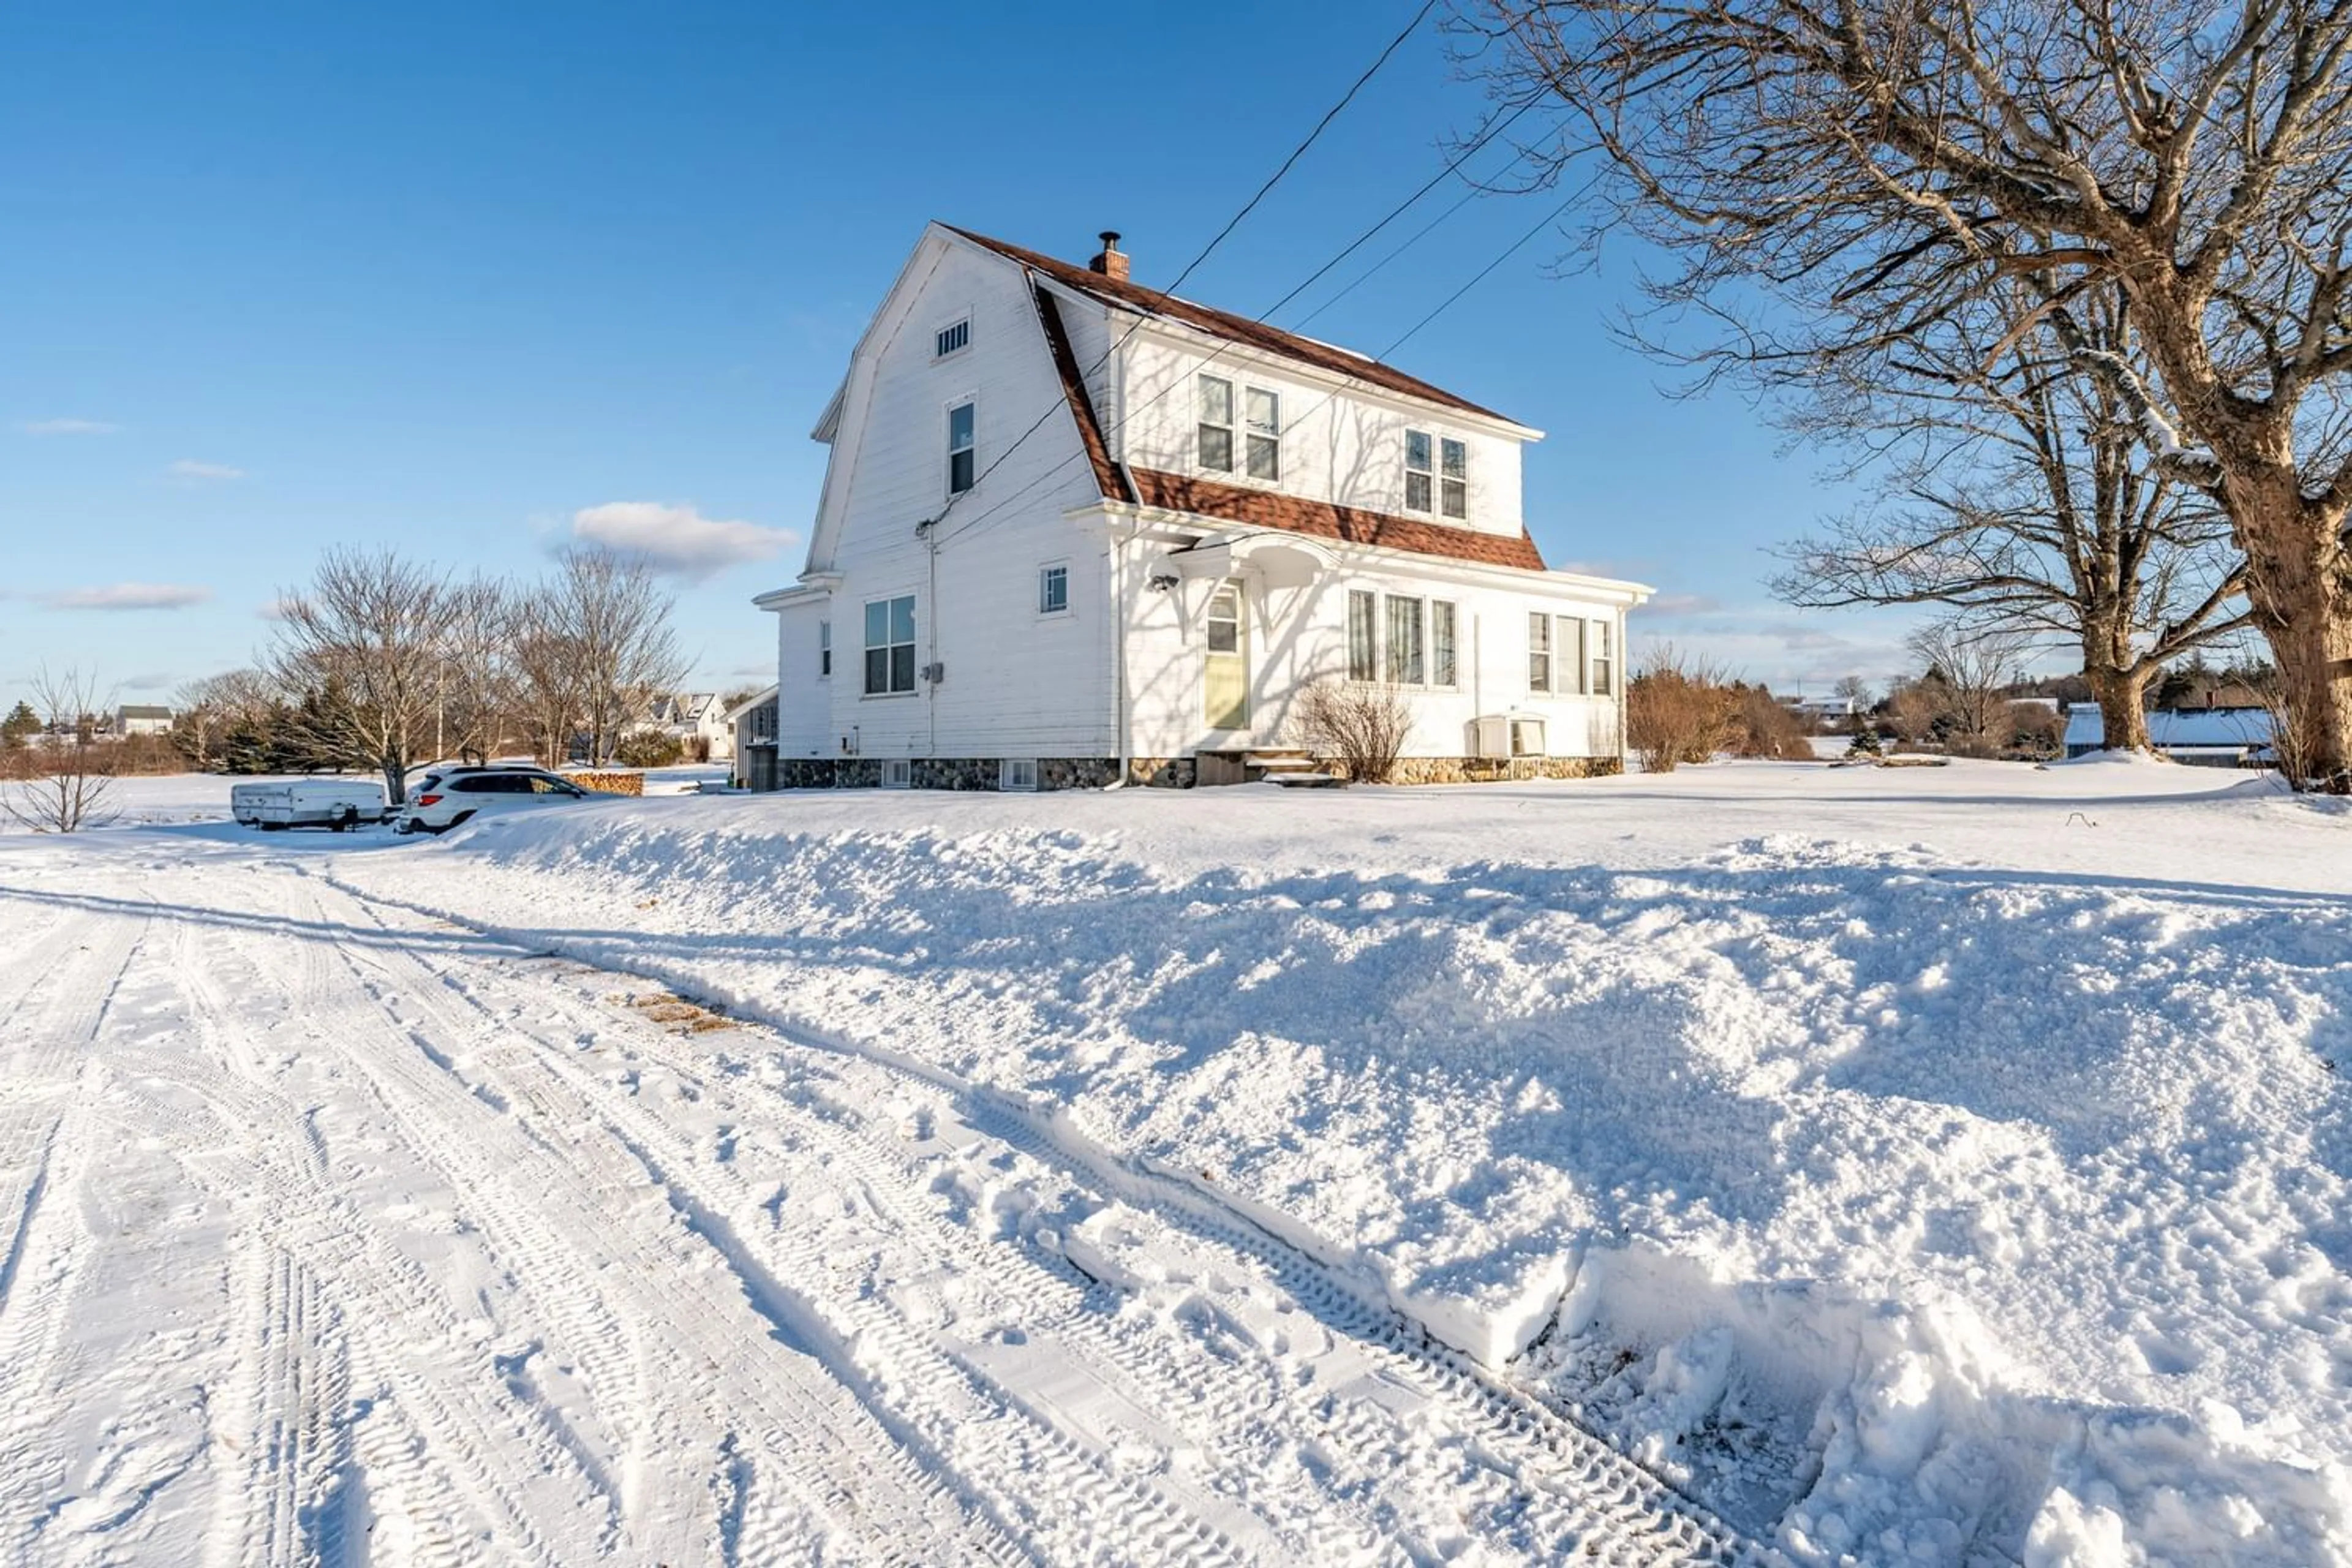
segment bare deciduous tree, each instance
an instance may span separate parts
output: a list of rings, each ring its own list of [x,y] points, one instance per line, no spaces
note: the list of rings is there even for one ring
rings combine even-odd
[[[2011,740],[2008,689],[2021,679],[2025,658],[2032,647],[2032,637],[2009,627],[1972,626],[1962,620],[1945,620],[1918,629],[1908,639],[1909,647],[1927,665],[1927,675],[1909,690],[1926,700],[1934,728],[1948,750],[1966,755],[1992,755],[2007,750]]]
[[[45,667],[33,679],[29,699],[42,729],[28,741],[27,776],[6,786],[0,797],[0,808],[20,825],[35,832],[68,834],[102,825],[111,818],[112,745],[99,741],[93,717],[112,706],[111,698],[101,696],[95,680],[74,670],[53,676]]]
[[[419,744],[431,735],[440,670],[453,617],[454,596],[446,575],[383,551],[335,548],[324,554],[308,587],[282,595],[278,642],[271,658],[271,674],[286,689],[301,692],[309,742],[320,755],[380,772],[392,805],[404,801],[404,775]]]
[[[514,595],[502,581],[479,576],[450,586],[447,629],[436,674],[434,744],[436,757],[465,750],[487,756],[502,750],[518,700],[515,658],[517,613]]]
[[[2352,499],[2352,181],[2351,7],[2336,0],[2157,0],[2137,6],[1947,0],[1458,0],[1477,69],[1514,100],[1546,95],[1565,111],[1560,136],[1530,151],[1552,176],[1592,154],[1603,174],[1595,230],[1625,226],[1678,259],[1651,289],[1671,313],[1712,323],[1698,362],[1776,382],[1805,379],[1839,362],[1878,360],[1941,331],[1955,311],[2007,290],[2012,329],[2074,333],[2084,297],[2111,283],[2127,297],[2154,377],[2084,340],[2073,351],[2078,366],[2109,385],[2170,478],[2216,493],[2247,558],[2252,616],[2273,647],[2314,766],[2341,788],[2352,783],[2352,566],[2342,534]]]
[[[674,603],[642,559],[577,546],[563,552],[552,579],[542,586],[543,606],[535,621],[556,639],[552,653],[569,662],[575,717],[587,736],[591,762],[606,763],[632,721],[646,713],[656,695],[678,684],[687,668],[669,622]]]
[[[2168,661],[2232,635],[2245,624],[2242,567],[2226,520],[2203,489],[2182,484],[2146,455],[2139,429],[2109,383],[2080,374],[2047,321],[2000,341],[2000,316],[1981,310],[1956,313],[1946,333],[1916,342],[1864,377],[1846,365],[1817,385],[1792,421],[1805,435],[1865,444],[1882,459],[1878,505],[1788,547],[1775,593],[1801,607],[1940,604],[1962,612],[1972,626],[2014,630],[2079,647],[2084,675],[2101,708],[2108,749],[2147,749],[2145,690]],[[2114,287],[2085,293],[2075,310],[2087,340],[2126,359],[2136,353],[2126,298]]]

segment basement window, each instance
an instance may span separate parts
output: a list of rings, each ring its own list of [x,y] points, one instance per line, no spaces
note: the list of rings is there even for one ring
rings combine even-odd
[[[1036,759],[1000,759],[999,790],[1009,792],[1035,792],[1038,788],[1038,771]]]

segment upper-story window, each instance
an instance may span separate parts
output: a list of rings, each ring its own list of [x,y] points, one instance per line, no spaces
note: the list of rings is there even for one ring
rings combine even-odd
[[[1234,418],[1232,382],[1203,374],[1198,378],[1199,406],[1198,420],[1198,461],[1202,469],[1231,473],[1234,467]]]
[[[1409,429],[1406,433],[1405,477],[1405,508],[1409,510],[1426,512],[1433,509],[1433,460],[1432,437],[1426,432]]]
[[[1279,394],[1258,387],[1246,388],[1246,457],[1248,477],[1269,482],[1279,482],[1281,476],[1281,427]]]
[[[938,331],[935,336],[935,358],[945,358],[966,348],[970,341],[970,320],[965,318]]]
[[[1043,616],[1062,615],[1069,610],[1068,569],[1066,564],[1058,563],[1041,567],[1039,576],[1038,613]]]
[[[951,496],[971,489],[975,482],[975,441],[976,403],[968,401],[951,407],[948,416],[948,449],[949,491]]]
[[[820,620],[817,625],[819,653],[819,678],[829,678],[832,673],[833,660],[832,636],[832,626],[830,620]]]
[[[1433,510],[1433,499],[1446,518],[1467,520],[1467,453],[1465,442],[1448,437],[1435,437],[1423,430],[1406,431],[1405,468],[1405,506],[1408,510],[1426,512]]]

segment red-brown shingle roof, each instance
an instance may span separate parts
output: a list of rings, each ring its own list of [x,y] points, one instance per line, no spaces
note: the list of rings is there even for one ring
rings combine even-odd
[[[956,234],[1074,289],[1149,313],[1157,314],[1217,336],[1414,398],[1491,418],[1507,417],[1378,362],[1225,311],[1213,309],[964,229],[944,225]]]
[[[1352,543],[1453,558],[1484,564],[1541,572],[1548,570],[1535,544],[1524,531],[1515,535],[1489,533],[1147,468],[1131,469],[1141,505]]]
[[[1123,471],[1113,458],[1054,296],[1034,286],[1031,290],[1046,343],[1100,493],[1107,498],[1223,521],[1358,544],[1529,571],[1548,570],[1531,538],[1525,533],[1501,535],[1148,468]],[[970,236],[1029,265],[1030,254]],[[1111,283],[1100,275],[1086,272],[1097,283]]]

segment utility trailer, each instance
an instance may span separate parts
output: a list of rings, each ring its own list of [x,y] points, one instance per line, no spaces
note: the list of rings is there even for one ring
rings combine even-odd
[[[321,826],[340,833],[363,824],[380,823],[389,816],[383,787],[379,783],[347,779],[306,779],[236,784],[231,793],[232,814],[238,824],[268,831],[300,826]]]

